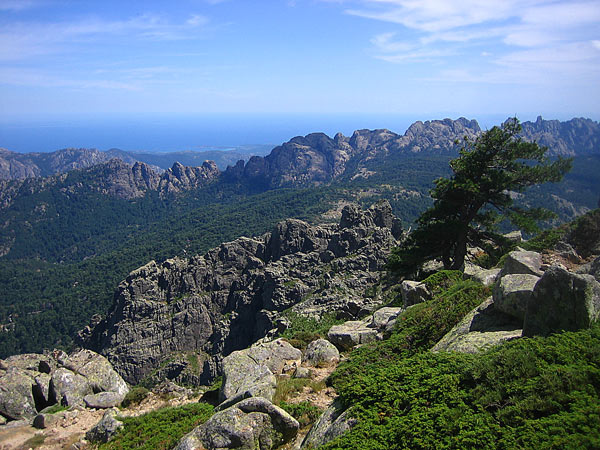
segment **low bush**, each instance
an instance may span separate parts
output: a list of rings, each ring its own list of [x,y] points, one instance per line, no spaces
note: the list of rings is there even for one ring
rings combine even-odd
[[[147,396],[150,390],[142,386],[136,386],[132,387],[125,397],[121,404],[121,406],[125,408],[133,405],[137,405],[141,403]]]
[[[306,401],[296,403],[292,403],[282,402],[279,406],[287,412],[296,419],[300,423],[300,427],[303,428],[315,422],[319,417],[323,411],[322,409]]]
[[[109,442],[99,446],[99,450],[164,450],[173,448],[183,436],[199,425],[205,422],[213,414],[213,407],[205,403],[193,403],[179,407],[163,408],[140,416],[119,418],[124,424],[123,429]]]
[[[326,337],[327,333],[332,326],[343,322],[344,321],[336,318],[334,313],[324,314],[319,321],[316,318],[304,316],[288,309],[284,314],[290,320],[290,326],[280,335],[292,345],[298,348],[305,349],[309,342],[322,337]]]

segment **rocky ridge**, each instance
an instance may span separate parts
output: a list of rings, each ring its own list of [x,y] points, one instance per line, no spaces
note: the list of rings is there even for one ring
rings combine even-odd
[[[30,194],[43,191],[54,186],[61,186],[61,192],[73,194],[86,190],[97,192],[115,197],[129,200],[141,197],[151,191],[156,191],[162,196],[176,194],[205,186],[215,180],[221,174],[213,161],[206,161],[199,167],[186,167],[176,162],[171,168],[161,174],[157,173],[152,167],[144,163],[138,162],[130,164],[118,159],[113,159],[75,172],[51,176],[52,177],[9,181],[0,181],[0,209],[9,207],[17,196]]]
[[[113,307],[106,318],[81,331],[79,335],[82,345],[105,355],[128,382],[135,384],[144,378],[160,374],[172,379],[206,385],[222,371],[222,358],[263,338],[272,336],[284,330],[289,322],[285,310],[316,317],[333,312],[340,318],[350,319],[359,317],[374,309],[382,300],[376,296],[364,296],[365,291],[380,280],[389,249],[398,243],[401,233],[399,221],[395,219],[387,202],[381,202],[364,211],[354,205],[345,207],[339,224],[313,226],[298,220],[287,220],[277,225],[273,231],[257,238],[243,237],[215,248],[204,255],[185,259],[170,259],[161,264],[152,262],[133,272],[119,286],[115,294]]]

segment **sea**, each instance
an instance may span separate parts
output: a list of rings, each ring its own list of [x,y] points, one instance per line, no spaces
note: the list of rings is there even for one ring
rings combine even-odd
[[[60,115],[0,117],[0,148],[22,153],[31,152],[50,152],[66,148],[95,148],[101,150],[116,148],[128,151],[163,152],[184,151],[224,150],[256,145],[278,145],[296,136],[301,136],[314,132],[323,132],[332,137],[339,132],[349,137],[354,130],[386,128],[402,135],[410,125],[418,120],[431,120],[449,117],[455,119],[460,116],[400,114],[203,114],[162,114],[96,115],[84,114],[80,115]],[[501,123],[508,116],[497,116],[476,117],[482,127]]]

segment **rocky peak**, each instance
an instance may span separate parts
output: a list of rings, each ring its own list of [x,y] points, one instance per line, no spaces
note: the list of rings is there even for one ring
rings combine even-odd
[[[563,122],[556,120],[545,120],[538,116],[536,122],[523,122],[522,125],[523,130],[521,134],[525,140],[537,142],[540,145],[548,147],[551,154],[567,156],[597,154],[600,152],[600,124],[589,119],[580,118],[576,118]]]
[[[194,167],[184,166],[178,162],[174,163],[171,169],[167,170],[160,178],[158,189],[163,193],[176,193],[187,190],[204,186],[208,184],[219,176],[220,172],[216,165],[213,161],[206,161],[199,167]]]
[[[79,335],[84,346],[97,350],[107,357],[127,381],[135,384],[161,366],[161,374],[181,381],[206,383],[220,373],[222,358],[233,351],[245,348],[259,339],[272,335],[286,326],[286,320],[282,312],[290,308],[318,317],[333,310],[342,317],[353,318],[375,308],[381,300],[363,293],[379,279],[389,251],[397,242],[394,236],[399,234],[399,221],[392,216],[389,204],[382,202],[365,211],[355,207],[346,208],[343,223],[317,226],[293,219],[279,223],[271,232],[256,238],[241,238],[189,259],[174,259],[159,263],[153,262],[131,273],[119,286],[115,294],[113,307],[107,317],[95,325],[82,330]],[[186,352],[196,352],[201,360],[196,372],[185,371],[185,358],[178,357]]]

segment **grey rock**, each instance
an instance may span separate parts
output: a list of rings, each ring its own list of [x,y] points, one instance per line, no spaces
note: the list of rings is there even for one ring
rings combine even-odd
[[[577,272],[577,273],[584,274],[588,274],[594,276],[594,278],[598,281],[600,281],[600,257],[595,258],[592,262],[585,265],[580,268]]]
[[[541,254],[531,251],[513,251],[508,254],[501,272],[500,277],[509,274],[527,274],[541,276],[543,272],[541,271],[542,261]]]
[[[315,367],[324,367],[334,365],[338,363],[340,359],[339,351],[332,343],[324,339],[318,339],[309,343],[306,349],[305,356],[306,361],[311,365]]]
[[[401,292],[403,303],[404,308],[431,299],[431,295],[424,283],[410,280],[404,280],[401,284]]]
[[[0,415],[0,426],[5,425],[7,423],[7,419],[4,416]]]
[[[244,351],[236,351],[227,356],[223,361],[223,380],[219,395],[221,402],[239,395],[243,395],[247,392],[252,396],[258,396],[272,399],[275,391],[276,381],[275,376],[265,364],[259,364]]]
[[[123,423],[115,418],[119,413],[114,409],[110,409],[105,412],[101,420],[92,428],[85,435],[86,440],[95,443],[106,443],[117,433],[119,429],[123,427]]]
[[[34,398],[37,397],[40,404],[47,405],[51,404],[53,400],[50,394],[50,389],[51,375],[44,373],[38,373],[34,380],[35,384],[33,390]]]
[[[244,449],[251,450],[255,449],[266,450],[280,446],[290,441],[296,436],[299,426],[298,422],[283,410],[275,406],[265,398],[254,397],[242,401],[231,407],[216,413],[208,421],[201,425],[185,436],[176,448],[177,450],[206,448],[211,449]]]
[[[42,429],[54,427],[56,425],[64,418],[64,415],[57,413],[55,414],[39,413],[33,420],[32,424],[35,428]]]
[[[578,254],[571,244],[563,241],[559,241],[554,247],[554,251],[560,256],[565,259],[573,263],[578,264],[582,262],[582,258]]]
[[[369,327],[374,328],[378,330],[385,330],[390,321],[395,320],[401,312],[402,313],[406,308],[396,307],[385,307],[377,310],[373,314]]]
[[[35,401],[32,393],[32,389],[35,383],[33,377],[30,372],[13,366],[8,369],[0,378],[0,414],[12,420],[32,420],[37,414]]]
[[[469,313],[432,348],[432,352],[450,352],[477,353],[486,350],[503,342],[522,337],[521,321],[517,321],[512,317],[495,309],[494,300],[490,297]]]
[[[336,325],[332,326],[328,333],[328,340],[341,350],[348,350],[357,345],[363,344],[375,341],[377,338],[377,330],[372,328],[368,328],[366,323],[362,321],[348,321],[340,325]]]
[[[283,373],[288,368],[294,368],[300,365],[302,357],[302,352],[283,339],[278,339],[273,341],[254,345],[248,349],[244,350],[250,358],[256,361],[257,363],[266,365],[273,374],[278,375]]]
[[[505,238],[514,243],[521,243],[523,240],[522,234],[520,230],[516,230],[503,235]]]
[[[305,367],[298,367],[295,372],[294,374],[294,378],[297,378],[308,379],[312,378],[312,373],[310,369]]]
[[[528,304],[523,327],[524,336],[545,335],[561,331],[573,331],[588,327],[600,318],[600,283],[590,275],[581,275],[572,273],[562,268],[554,266],[548,269],[536,284],[532,298]]]
[[[10,356],[6,358],[5,363],[7,367],[17,367],[24,370],[37,371],[45,373],[49,373],[48,366],[56,367],[56,365],[49,356],[46,355],[30,353],[31,354],[22,354]],[[41,365],[43,370],[39,370]]]
[[[495,283],[501,270],[497,268],[491,269],[484,269],[474,264],[469,263],[465,263],[464,274],[464,279],[472,279],[486,286],[490,286]]]
[[[51,378],[51,390],[54,402],[67,406],[83,405],[83,397],[93,393],[92,388],[86,377],[65,368],[59,368],[52,373]]]
[[[315,449],[323,445],[348,431],[359,422],[357,419],[350,417],[349,410],[344,410],[339,401],[334,401],[334,403],[324,411],[317,421],[311,428],[309,432],[303,441],[301,447],[303,449]]]
[[[117,288],[112,309],[106,318],[80,331],[79,344],[105,356],[125,381],[133,385],[150,376],[182,382],[188,354],[198,355],[197,373],[186,377],[187,383],[208,384],[222,372],[224,356],[245,348],[260,340],[270,340],[285,329],[289,321],[281,312],[288,310],[318,319],[334,311],[338,317],[350,320],[369,314],[381,306],[383,299],[381,295],[365,296],[364,292],[374,284],[380,282],[390,248],[397,244],[394,228],[398,225],[387,202],[377,204],[365,211],[351,207],[346,208],[345,223],[312,226],[297,220],[284,221],[271,232],[256,238],[242,238],[223,244],[201,256],[171,259],[159,264],[152,262],[130,274]]]
[[[102,392],[95,394],[89,394],[83,397],[83,401],[88,408],[105,409],[115,407],[120,405],[123,399],[123,396],[115,392]]]
[[[540,278],[538,276],[526,274],[510,274],[502,277],[499,282],[495,287],[493,292],[494,304],[496,309],[524,321],[526,309],[529,302],[532,296],[535,285]]]
[[[120,375],[115,371],[109,361],[104,357],[90,350],[82,350],[68,356],[66,364],[67,368],[85,377],[94,392],[113,392],[122,400],[129,391],[127,385]]]

